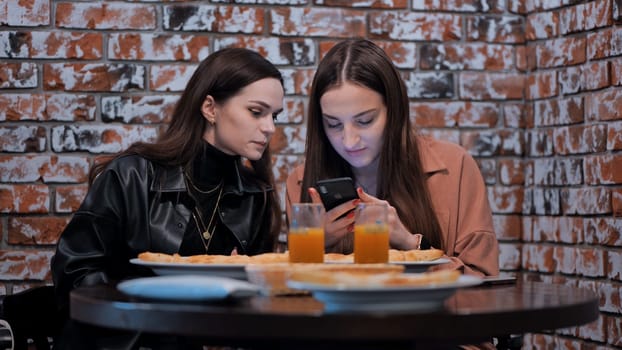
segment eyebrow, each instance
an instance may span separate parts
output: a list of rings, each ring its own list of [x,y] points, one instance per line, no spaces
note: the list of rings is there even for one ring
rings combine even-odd
[[[365,114],[372,112],[376,110],[376,108],[373,108],[360,112],[353,116],[353,118],[356,118]],[[332,116],[328,114],[323,113],[322,116],[326,118],[336,119],[340,119],[338,117]]]
[[[257,100],[249,100],[249,102],[253,102],[262,105],[264,108],[271,109],[271,106],[267,103],[263,101]],[[273,113],[280,114],[284,109],[282,108],[278,110]]]

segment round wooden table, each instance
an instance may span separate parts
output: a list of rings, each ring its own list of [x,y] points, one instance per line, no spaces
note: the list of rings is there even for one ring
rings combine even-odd
[[[131,298],[109,286],[78,288],[71,293],[70,316],[76,321],[102,327],[160,334],[173,334],[204,339],[211,344],[260,348],[341,348],[430,348],[437,345],[466,344],[489,340],[494,336],[541,331],[580,325],[596,320],[599,314],[597,294],[587,290],[560,285],[531,282],[520,282],[512,285],[478,287],[459,290],[446,301],[442,310],[421,312],[326,313],[321,303],[309,296],[255,297],[238,301],[221,303],[167,302]]]

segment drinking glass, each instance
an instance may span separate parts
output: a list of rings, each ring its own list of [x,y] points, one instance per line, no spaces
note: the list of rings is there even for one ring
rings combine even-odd
[[[297,263],[323,263],[324,259],[324,219],[325,211],[322,204],[306,203],[297,203],[292,205],[292,210],[289,225],[288,243],[289,253],[289,261]]]
[[[354,235],[354,259],[355,263],[388,263],[389,243],[389,229],[387,221],[388,211],[388,205],[384,203],[361,203],[357,205],[355,214]]]

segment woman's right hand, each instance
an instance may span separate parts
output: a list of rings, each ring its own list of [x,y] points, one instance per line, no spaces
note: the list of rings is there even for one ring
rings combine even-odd
[[[325,218],[325,247],[332,247],[341,241],[349,234],[353,232],[354,224],[354,218],[355,214],[354,210],[360,199],[355,199],[337,206],[326,213]],[[315,188],[309,188],[308,191],[313,203],[322,203],[320,196]]]

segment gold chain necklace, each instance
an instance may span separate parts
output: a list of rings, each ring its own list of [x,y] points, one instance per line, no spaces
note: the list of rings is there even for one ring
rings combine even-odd
[[[189,191],[189,193],[195,202],[195,206],[192,215],[196,225],[202,243],[205,249],[207,255],[210,244],[215,232],[214,231],[218,223],[213,221],[218,210],[224,187],[224,177],[217,187],[208,191],[202,191],[196,187],[188,175],[184,172],[184,177],[191,186],[197,191],[204,194],[208,194],[212,193],[216,190],[219,189],[217,200],[211,215],[210,220],[207,226],[205,225],[202,214],[202,210],[198,201]]]
[[[191,178],[188,174],[184,172],[185,177],[187,178],[187,182],[190,184],[193,189],[200,193],[205,194],[210,194],[214,192],[223,184],[224,180],[224,177],[221,181],[217,186],[212,189],[206,191],[199,188],[195,185]]]
[[[206,253],[207,253],[212,239],[215,233],[214,231],[218,223],[213,221],[219,208],[219,203],[222,196],[224,186],[222,181],[220,185],[219,185],[220,189],[216,203],[209,222],[206,227],[197,201],[195,206],[195,210],[193,213],[193,217],[197,226],[198,231]],[[198,224],[200,220],[201,225]],[[212,222],[214,224],[212,227]]]

